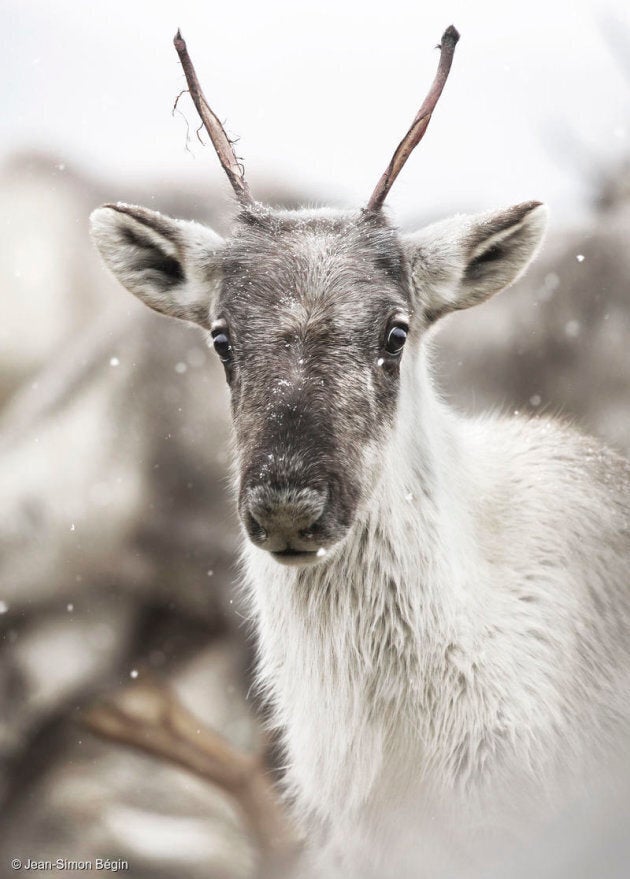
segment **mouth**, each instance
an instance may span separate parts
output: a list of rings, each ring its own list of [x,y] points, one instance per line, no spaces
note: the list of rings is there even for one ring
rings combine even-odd
[[[313,551],[297,550],[288,548],[280,551],[271,551],[270,554],[278,563],[288,566],[302,566],[309,565],[320,562],[327,552],[321,550]]]

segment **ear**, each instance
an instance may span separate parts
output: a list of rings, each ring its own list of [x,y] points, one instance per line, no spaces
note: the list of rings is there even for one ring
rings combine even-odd
[[[451,311],[462,309],[482,302],[511,284],[520,276],[534,257],[543,238],[547,219],[547,208],[539,202],[526,202],[501,211],[472,216],[458,216],[430,226],[404,239],[411,266],[411,275],[415,293],[428,319],[432,321]]]
[[[91,236],[106,265],[126,288],[150,307],[163,314],[209,327],[209,313],[211,302],[218,293],[221,277],[220,256],[224,241],[211,230],[197,223],[175,220],[161,214],[144,208],[119,203],[106,205],[94,211],[90,218]]]

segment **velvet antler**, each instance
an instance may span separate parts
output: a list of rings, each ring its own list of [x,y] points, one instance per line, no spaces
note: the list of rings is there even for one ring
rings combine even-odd
[[[433,82],[431,88],[405,136],[398,146],[387,168],[381,177],[366,207],[369,212],[377,212],[382,206],[396,178],[413,150],[421,140],[424,135],[448,77],[454,55],[455,48],[460,35],[453,25],[447,28],[442,37],[440,47],[440,58],[437,72]]]
[[[185,41],[179,29],[173,41],[185,75],[189,92],[201,120],[212,142],[220,161],[241,204],[250,207],[254,202],[245,179],[242,164],[238,161],[231,142],[218,118],[209,105],[203,93],[194,67],[188,52]]]

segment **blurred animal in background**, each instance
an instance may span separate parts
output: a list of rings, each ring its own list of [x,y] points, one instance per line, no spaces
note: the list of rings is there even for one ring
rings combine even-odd
[[[429,94],[364,210],[271,210],[253,200],[229,140],[204,99],[181,36],[175,41],[192,95],[241,205],[234,227],[227,239],[205,226],[120,203],[105,206],[92,214],[92,235],[106,263],[126,288],[157,312],[198,324],[210,334],[230,385],[238,507],[248,541],[243,552],[259,640],[259,677],[287,751],[287,783],[321,876],[467,876],[489,869],[534,835],[625,751],[630,720],[630,582],[630,466],[618,453],[555,420],[457,415],[435,392],[429,363],[433,325],[445,315],[483,302],[516,280],[534,256],[543,235],[546,210],[536,202],[433,224],[411,235],[401,235],[384,216],[383,203],[398,173],[427,128],[447,78],[458,36],[452,27],[443,35],[438,73]],[[561,339],[579,337],[583,324],[566,322]],[[523,383],[531,407],[538,408],[544,395]],[[547,273],[543,283],[551,298],[560,280]]]

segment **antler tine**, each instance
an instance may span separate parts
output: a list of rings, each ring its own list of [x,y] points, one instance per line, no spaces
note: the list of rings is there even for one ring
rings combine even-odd
[[[188,52],[185,41],[178,29],[173,42],[185,75],[189,92],[202,122],[212,142],[220,161],[241,204],[245,206],[250,206],[255,204],[244,176],[244,171],[236,156],[231,142],[218,118],[209,105],[203,93],[194,67]]]
[[[460,36],[455,27],[451,25],[445,31],[440,42],[440,58],[436,75],[428,93],[410,128],[398,146],[387,168],[381,177],[366,207],[369,212],[376,212],[381,208],[396,178],[413,150],[424,136],[434,110],[440,97],[449,74],[453,59],[455,48]]]

